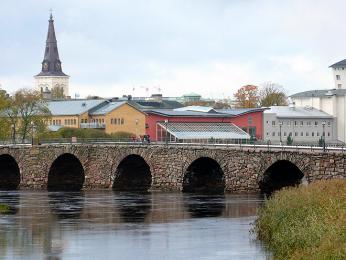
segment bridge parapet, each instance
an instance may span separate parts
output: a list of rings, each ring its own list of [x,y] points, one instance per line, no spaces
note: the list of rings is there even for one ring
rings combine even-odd
[[[261,149],[248,146],[243,147],[225,146],[175,145],[109,144],[53,144],[51,145],[27,146],[0,146],[0,155],[10,155],[17,162],[20,173],[20,188],[26,188],[43,189],[47,188],[49,173],[54,162],[63,154],[70,154],[76,157],[83,167],[84,181],[82,185],[84,189],[108,189],[112,188],[119,172],[119,165],[131,155],[137,155],[144,160],[149,167],[151,175],[151,189],[166,190],[183,190],[184,182],[187,172],[191,171],[191,164],[200,158],[209,158],[216,162],[222,170],[225,190],[233,192],[259,192],[260,184],[266,177],[267,170],[275,163],[281,161],[287,161],[296,166],[301,171],[308,182],[319,179],[346,178],[346,155],[342,152],[338,151],[326,153],[320,150],[272,149]],[[140,166],[133,169],[138,171],[138,176],[142,172]],[[0,175],[2,167],[7,165],[0,165]],[[276,167],[279,175],[280,168]]]

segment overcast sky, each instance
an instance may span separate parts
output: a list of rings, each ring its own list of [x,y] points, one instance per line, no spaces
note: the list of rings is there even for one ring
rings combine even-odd
[[[87,95],[116,96],[126,94],[143,95],[157,93],[159,87],[163,96],[179,96],[185,93],[196,92],[206,97],[232,97],[238,87],[247,84],[262,84],[269,81],[281,84],[291,94],[304,90],[330,88],[334,88],[332,75],[328,66],[346,57],[345,11],[346,1],[304,0],[124,0],[61,0],[57,1],[43,0],[0,0],[0,85],[9,92],[14,92],[17,88],[34,86],[33,75],[39,73],[43,56],[48,25],[49,9],[53,9],[58,45],[63,71],[70,76],[70,94],[79,93],[82,97]]]

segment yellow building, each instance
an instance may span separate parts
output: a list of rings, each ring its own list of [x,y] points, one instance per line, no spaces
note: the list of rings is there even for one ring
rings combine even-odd
[[[109,134],[119,132],[126,132],[131,133],[137,136],[145,134],[145,124],[146,114],[135,107],[131,104],[125,101],[117,101],[113,102],[109,102],[105,105],[89,113],[89,120],[91,124],[98,124],[103,125],[106,133]]]
[[[146,114],[127,101],[92,100],[65,100],[61,101],[48,101],[48,107],[52,115],[49,121],[49,128],[54,131],[58,130],[60,128],[65,127],[80,128],[99,129],[104,131],[108,134],[119,132],[127,132],[136,135],[137,137],[145,134],[145,124]]]

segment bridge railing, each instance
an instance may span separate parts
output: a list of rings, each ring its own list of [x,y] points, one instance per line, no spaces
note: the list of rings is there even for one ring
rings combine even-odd
[[[346,152],[346,147],[343,145],[331,144],[327,144],[323,147],[313,144],[310,145],[304,144],[283,145],[266,143],[255,143],[251,144],[241,143],[232,143],[206,142],[151,142],[147,139],[119,138],[59,138],[57,139],[43,139],[32,142],[32,140],[27,141],[23,143],[18,143],[14,144],[10,141],[1,141],[0,144],[2,146],[28,146],[33,144],[36,145],[48,145],[71,144],[79,145],[84,144],[111,144],[134,145],[146,145],[171,146],[191,146],[220,147],[238,149],[250,149],[266,151],[276,150],[287,151],[313,151],[336,152]]]

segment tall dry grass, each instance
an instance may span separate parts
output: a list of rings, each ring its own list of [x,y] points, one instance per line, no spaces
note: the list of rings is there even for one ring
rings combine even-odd
[[[257,234],[258,238],[263,241],[273,253],[276,259],[346,259],[346,180],[338,180],[318,181],[307,186],[302,186],[284,189],[274,194],[264,205],[259,214],[254,230]]]

